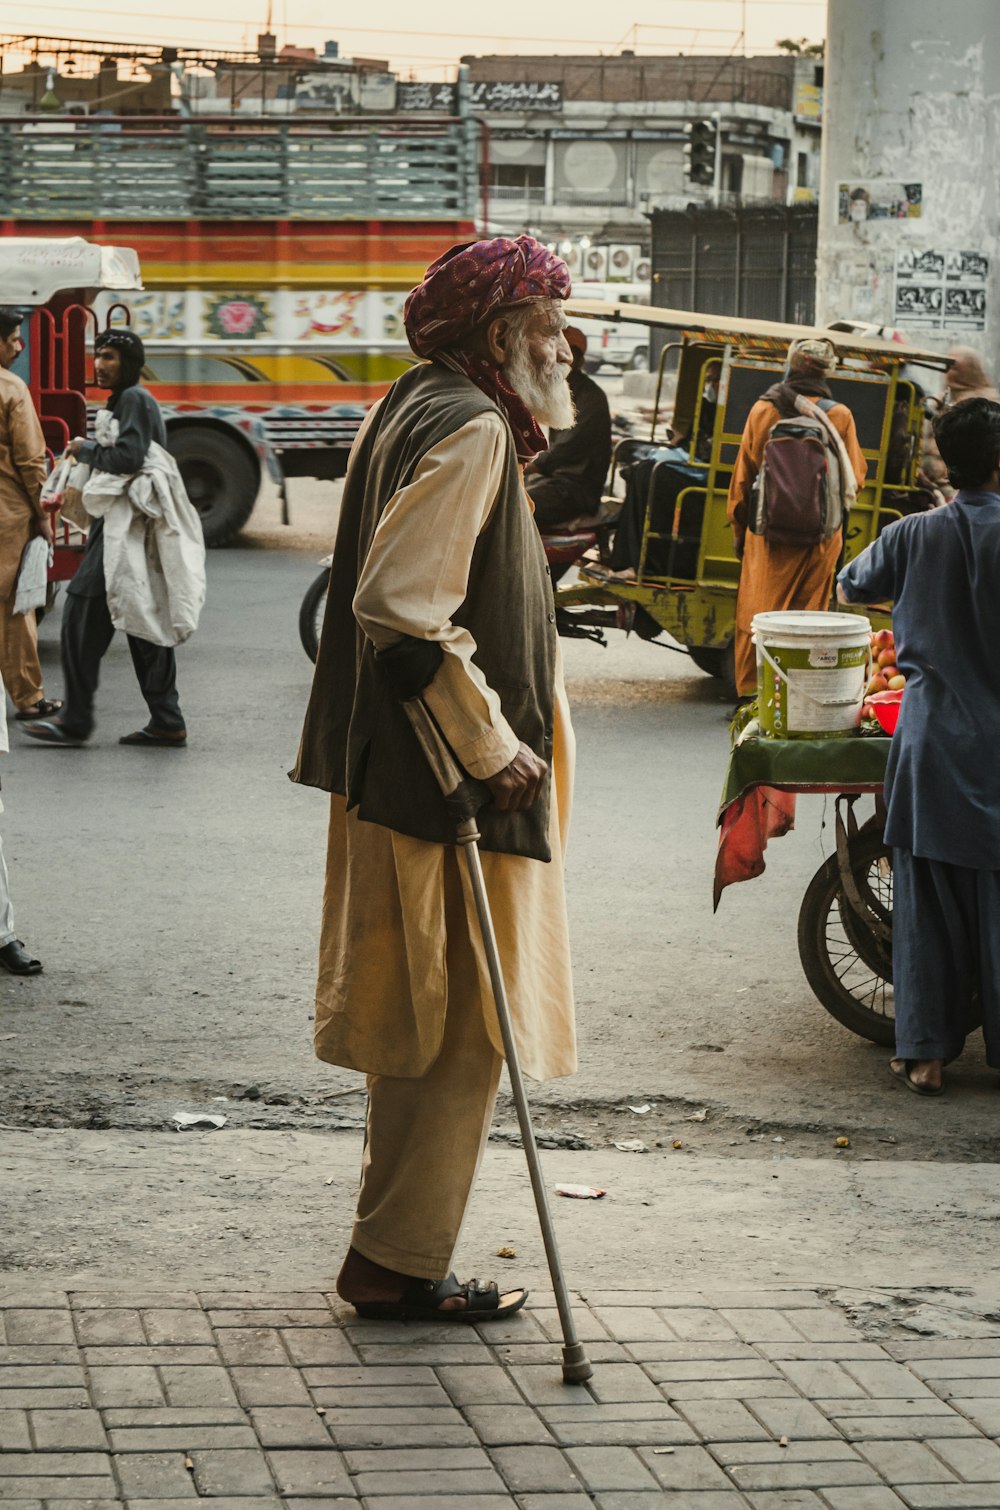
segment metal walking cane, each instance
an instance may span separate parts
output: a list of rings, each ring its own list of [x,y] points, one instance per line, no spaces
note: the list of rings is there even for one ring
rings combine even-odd
[[[593,1369],[578,1338],[562,1266],[513,1033],[508,1000],[480,860],[476,815],[483,802],[483,786],[468,776],[458,762],[420,696],[407,699],[402,704],[456,825],[456,842],[465,856],[490,976],[497,1016],[545,1251],[563,1333],[562,1374],[566,1383],[581,1383],[592,1377]]]

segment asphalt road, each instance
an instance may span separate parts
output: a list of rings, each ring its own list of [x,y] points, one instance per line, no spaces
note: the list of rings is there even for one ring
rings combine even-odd
[[[324,848],[324,800],[287,782],[312,671],[296,640],[297,608],[328,535],[325,496],[318,515],[300,507],[296,530],[283,535],[262,512],[256,537],[209,559],[209,599],[198,636],[179,652],[179,685],[192,739],[187,751],[123,750],[115,741],[145,718],[121,636],[106,659],[93,746],[76,753],[33,746],[12,727],[12,750],[3,767],[3,832],[20,934],[45,962],[45,975],[32,981],[0,980],[0,1123],[13,1127],[167,1130],[174,1111],[224,1111],[232,1129],[355,1127],[364,1109],[358,1078],[314,1062],[309,1044]],[[932,1104],[905,1094],[885,1073],[888,1055],[840,1028],[811,996],[798,959],[794,924],[805,886],[831,845],[832,807],[817,798],[801,802],[797,832],[771,845],[764,877],[727,892],[715,917],[711,903],[715,810],[727,757],[726,703],[719,687],[679,654],[621,638],[609,650],[569,641],[564,653],[579,742],[578,786],[568,876],[580,1029],[580,1074],[537,1091],[542,1128],[553,1141],[584,1149],[631,1137],[729,1158],[809,1157],[972,1160],[994,1156],[995,1077],[984,1066],[978,1038],[951,1073],[952,1095]],[[57,615],[41,629],[48,692],[59,695]],[[510,1136],[514,1118],[502,1108],[499,1133]],[[852,1138],[847,1154],[833,1146],[838,1134]]]

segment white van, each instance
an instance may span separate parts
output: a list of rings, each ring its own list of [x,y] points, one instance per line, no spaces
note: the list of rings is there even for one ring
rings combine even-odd
[[[606,365],[622,370],[649,370],[649,327],[634,324],[574,318],[570,321],[587,335],[588,347],[585,363],[586,370],[594,374]],[[651,286],[646,283],[595,283],[575,280],[572,292],[577,299],[649,305],[651,301]]]

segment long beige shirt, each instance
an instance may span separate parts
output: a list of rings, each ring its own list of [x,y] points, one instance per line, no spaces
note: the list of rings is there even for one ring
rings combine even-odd
[[[0,602],[6,602],[13,592],[23,550],[37,529],[41,514],[39,499],[47,468],[44,436],[27,385],[13,373],[0,367]]]
[[[341,797],[332,796],[316,1013],[316,1051],[320,1059],[373,1073],[409,1078],[422,1075],[439,1053],[449,994],[449,932],[459,928],[471,939],[479,965],[478,1004],[497,1052],[502,1048],[464,864],[454,848],[421,841],[359,819]],[[358,583],[354,606],[361,628],[379,649],[407,634],[441,643],[444,661],[423,696],[468,773],[484,779],[505,767],[519,744],[476,662],[473,637],[450,618],[466,597],[471,555],[503,483],[506,434],[500,417],[485,413],[424,455],[410,483],[389,500]],[[500,853],[481,854],[523,1069],[537,1080],[572,1073],[576,1066],[574,1014],[562,859],[568,830],[573,781],[574,741],[560,665],[556,668],[550,863]]]

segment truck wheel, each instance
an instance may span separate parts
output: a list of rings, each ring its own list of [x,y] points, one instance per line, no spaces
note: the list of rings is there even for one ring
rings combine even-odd
[[[188,496],[200,515],[206,546],[211,547],[225,546],[235,538],[252,512],[260,486],[260,468],[256,458],[240,441],[214,429],[200,426],[179,426],[168,431],[168,447],[178,465]]]
[[[648,370],[648,348],[644,346],[640,346],[633,351],[629,365],[632,370]]]
[[[330,568],[326,567],[314,580],[308,589],[301,604],[299,616],[299,633],[302,646],[310,660],[314,663],[317,659],[319,640],[325,610],[330,578]]]

